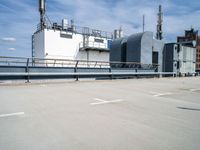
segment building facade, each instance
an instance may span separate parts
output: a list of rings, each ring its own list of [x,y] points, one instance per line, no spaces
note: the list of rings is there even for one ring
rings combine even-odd
[[[193,75],[195,74],[196,66],[195,67],[196,59],[196,50],[195,46],[192,46],[192,44],[186,44],[188,45],[177,43],[167,43],[169,44],[165,44],[165,47],[163,53],[163,71],[166,72],[173,72],[177,74],[178,75]]]
[[[200,36],[198,36],[196,50],[196,71],[199,72],[200,72]]]
[[[199,72],[200,72],[200,36],[198,36],[198,31],[197,31],[192,28],[190,30],[186,30],[185,33],[185,34],[186,35],[177,37],[177,42],[186,42],[195,41],[196,43],[196,71]]]

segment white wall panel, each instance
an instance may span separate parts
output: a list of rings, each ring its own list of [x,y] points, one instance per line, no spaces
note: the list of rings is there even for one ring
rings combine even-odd
[[[83,35],[79,34],[72,33],[68,33],[64,31],[54,30],[50,29],[46,29],[42,32],[36,33],[35,36],[35,47],[36,57],[43,58],[48,58],[67,59],[71,59],[93,61],[109,61],[109,52],[89,51],[79,50],[80,44],[81,43],[83,43]],[[96,37],[92,36],[89,36],[89,41],[92,43],[88,45],[91,47],[103,48],[107,48],[107,39],[105,38],[100,38]],[[100,43],[93,41],[96,39],[95,38],[99,39],[103,39],[104,43]],[[61,37],[61,34],[70,35],[72,35],[72,38]]]

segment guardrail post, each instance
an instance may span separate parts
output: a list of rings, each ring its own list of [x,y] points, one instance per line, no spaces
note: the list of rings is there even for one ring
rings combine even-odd
[[[26,80],[27,80],[26,83],[30,83],[29,69],[29,57],[27,60],[25,72],[27,73]]]
[[[162,73],[159,73],[159,78],[162,78],[163,77]]]
[[[111,74],[110,77],[112,81],[113,77],[111,66],[109,69],[109,73]]]
[[[135,70],[136,74],[138,71],[138,68],[136,68]],[[136,75],[135,77],[138,78],[140,76],[137,74]]]
[[[176,73],[173,73],[173,77],[175,78],[176,77]]]
[[[96,67],[97,63],[97,62],[96,60],[94,67]]]
[[[77,61],[75,66],[74,73],[77,73],[78,65],[79,61]],[[79,76],[77,75],[75,75],[76,79],[75,81],[78,81],[79,80]]]

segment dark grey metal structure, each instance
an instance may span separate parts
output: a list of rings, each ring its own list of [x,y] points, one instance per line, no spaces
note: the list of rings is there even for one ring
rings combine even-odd
[[[110,61],[122,62],[121,55],[122,57],[122,41],[125,39],[123,38],[119,38],[115,40],[112,42],[112,44],[110,52]]]
[[[129,36],[128,40],[127,41],[127,50],[126,57],[127,62],[136,62],[144,64],[142,63],[152,64],[152,60],[153,42],[153,33],[147,31],[147,32],[136,34]]]
[[[166,72],[174,72],[178,75],[184,76],[189,75],[194,75],[196,74],[195,69],[195,64],[196,52],[195,45],[191,40],[190,42],[186,42],[172,43],[165,44],[165,47],[163,53],[163,71]]]
[[[163,72],[177,72],[177,68],[179,67],[178,60],[178,45],[175,43],[168,43],[167,45],[166,43],[163,51]]]
[[[135,34],[134,34],[128,37],[115,39],[111,48],[110,57],[110,61],[127,62],[127,63],[132,62],[140,64],[154,64],[158,64],[159,66],[157,71],[162,72],[162,56],[164,45],[164,41],[154,39],[153,37],[153,33],[149,31],[141,33]],[[144,68],[142,67],[144,66],[140,65],[139,68],[148,69],[150,68]],[[127,68],[127,65],[125,65],[122,67],[126,66]]]
[[[123,37],[125,38],[120,38],[113,41],[112,46],[110,52],[110,61],[119,62],[127,62],[127,58],[125,57],[127,57],[126,53],[127,49],[127,41],[128,37]]]

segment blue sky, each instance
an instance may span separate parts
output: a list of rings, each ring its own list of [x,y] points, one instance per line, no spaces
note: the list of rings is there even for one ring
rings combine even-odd
[[[47,14],[51,21],[57,22],[61,22],[61,19],[65,18],[70,19],[74,19],[76,25],[81,26],[86,26],[112,32],[121,25],[126,35],[143,31],[142,30],[142,15],[145,14],[146,22],[145,30],[156,32],[156,26],[158,6],[159,4],[163,4],[164,14],[164,36],[166,41],[176,41],[176,36],[184,34],[184,30],[193,27],[196,29],[200,29],[200,0],[139,0],[141,1],[135,0],[47,0]],[[34,32],[39,21],[38,0],[0,0],[0,56],[16,56],[31,57],[31,36]]]

